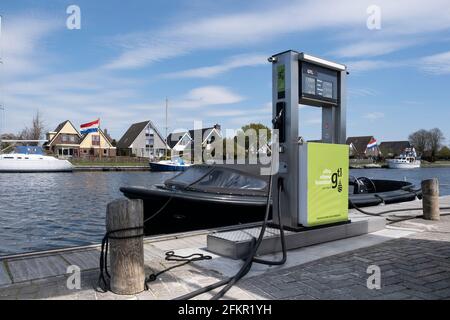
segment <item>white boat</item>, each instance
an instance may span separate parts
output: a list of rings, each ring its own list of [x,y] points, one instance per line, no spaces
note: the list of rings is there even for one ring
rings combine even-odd
[[[421,164],[420,158],[418,157],[414,148],[407,148],[404,152],[397,157],[393,159],[388,159],[387,162],[389,168],[396,169],[405,169],[420,168]]]
[[[164,160],[156,162],[151,162],[149,163],[151,170],[152,171],[156,172],[173,171],[185,171],[192,164],[189,164],[185,163],[183,159],[179,158],[178,159],[172,160]]]
[[[68,172],[73,171],[73,166],[69,161],[57,159],[53,157],[37,154],[13,153],[8,154],[0,154],[0,172],[18,172],[22,173],[31,172]]]

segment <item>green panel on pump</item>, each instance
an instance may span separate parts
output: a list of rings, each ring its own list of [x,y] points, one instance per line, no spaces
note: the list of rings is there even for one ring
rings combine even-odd
[[[348,220],[348,192],[349,170],[349,149],[348,145],[318,143],[307,143],[300,146],[300,171],[299,222],[304,226],[315,226],[346,221]]]

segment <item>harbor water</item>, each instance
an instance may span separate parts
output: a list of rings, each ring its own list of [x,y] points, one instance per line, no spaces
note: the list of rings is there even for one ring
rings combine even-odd
[[[0,174],[0,256],[12,254],[92,244],[100,242],[105,229],[105,215],[107,203],[123,196],[118,189],[123,186],[149,186],[156,183],[160,183],[177,173],[135,172],[76,172],[70,173]],[[422,180],[437,177],[440,181],[440,195],[450,195],[450,168],[423,168],[411,170],[370,169],[351,169],[351,176],[410,181],[419,185]]]

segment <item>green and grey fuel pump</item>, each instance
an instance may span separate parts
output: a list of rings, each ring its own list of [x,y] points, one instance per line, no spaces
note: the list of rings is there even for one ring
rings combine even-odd
[[[346,143],[346,66],[295,51],[287,51],[272,56],[269,60],[273,65],[273,116],[274,128],[278,129],[279,151],[278,179],[273,179],[273,184],[283,183],[283,192],[273,194],[273,212],[277,212],[279,202],[281,206],[281,223],[287,228],[296,229],[344,222],[348,221],[348,177],[349,173],[348,150]],[[304,142],[299,136],[299,117],[298,112],[299,104],[322,108],[322,137],[320,143]],[[274,215],[274,221],[277,225],[280,221]],[[272,190],[278,190],[275,185]]]

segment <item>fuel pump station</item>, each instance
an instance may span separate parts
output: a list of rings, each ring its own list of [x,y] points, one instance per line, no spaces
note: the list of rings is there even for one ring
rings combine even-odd
[[[322,225],[348,222],[348,185],[349,157],[346,142],[346,66],[294,51],[287,51],[273,56],[268,60],[273,63],[273,109],[274,129],[278,129],[279,151],[279,166],[278,179],[273,179],[273,184],[284,183],[283,193],[273,192],[273,212],[278,211],[278,203],[282,203],[281,213],[283,221],[274,221],[296,231],[301,227],[312,227]],[[299,136],[299,124],[303,123],[299,117],[299,104],[322,108],[322,135],[320,143],[305,142]],[[272,190],[278,190],[275,185]]]
[[[349,158],[349,148],[346,144],[346,83],[347,69],[343,65],[295,51],[287,51],[271,56],[268,61],[272,63],[273,79],[273,124],[278,141],[272,144],[272,162],[265,217],[261,226],[243,228],[238,230],[213,233],[207,236],[207,250],[217,254],[235,259],[244,259],[244,263],[234,276],[181,297],[187,299],[219,287],[224,286],[212,299],[219,299],[238,281],[249,272],[253,263],[271,265],[283,265],[287,260],[287,250],[360,235],[380,230],[385,227],[385,219],[381,217],[355,218],[350,222],[348,212]],[[322,108],[322,136],[320,142],[306,142],[299,138],[299,104]],[[282,251],[282,258],[277,260],[265,260],[259,257],[265,254]],[[269,226],[270,202],[272,206],[272,215],[273,223]],[[274,154],[278,154],[278,163],[275,159]],[[278,168],[277,172],[272,171],[274,167]]]
[[[380,217],[353,217],[350,221],[348,212],[349,182],[349,148],[346,144],[346,66],[292,50],[270,56],[269,60],[272,64],[273,125],[278,139],[278,148],[276,143],[272,145],[272,153],[278,152],[278,164],[276,172],[272,171],[271,186],[272,224],[266,228],[266,220],[261,227],[251,227],[238,230],[214,233],[207,236],[208,251],[236,259],[242,259],[248,256],[253,247],[256,235],[260,235],[257,251],[258,255],[283,251],[284,257],[287,250],[360,235],[377,231],[385,228],[385,219]],[[321,138],[320,142],[307,142],[299,136],[299,125],[303,124],[299,117],[299,105],[322,108]]]

